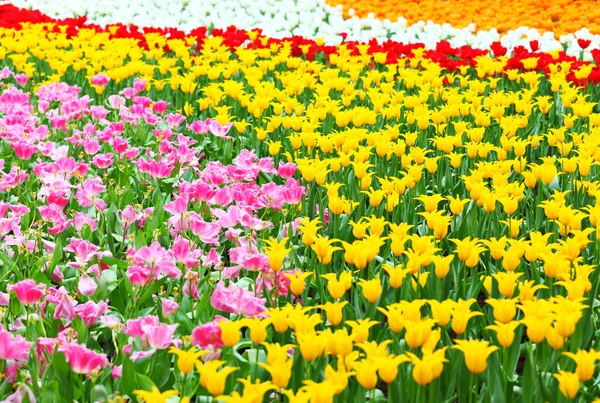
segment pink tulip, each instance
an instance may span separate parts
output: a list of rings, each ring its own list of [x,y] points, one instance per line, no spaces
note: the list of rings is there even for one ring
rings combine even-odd
[[[29,160],[32,156],[32,155],[38,151],[38,148],[34,145],[21,140],[14,142],[8,142],[14,150],[18,158],[25,160]]]
[[[293,177],[296,171],[297,167],[298,166],[294,163],[285,163],[281,161],[280,162],[278,168],[278,172],[281,177],[285,179],[288,179]]]
[[[97,74],[89,79],[92,84],[98,86],[106,86],[110,80],[110,79],[107,75],[101,74]]]
[[[108,308],[108,305],[103,301],[96,303],[92,301],[89,301],[84,304],[76,305],[75,310],[76,314],[83,320],[86,327],[89,327],[95,323],[98,319],[98,318],[104,314]]]
[[[106,188],[100,178],[95,178],[91,179],[87,179],[81,186],[78,190],[75,197],[79,203],[81,207],[88,207],[93,206],[97,208],[100,212],[104,211],[107,207],[105,202],[101,199],[97,198],[98,195],[103,192]]]
[[[156,326],[148,325],[143,325],[142,329],[148,342],[149,346],[155,349],[165,349],[172,345],[174,341],[173,339],[174,333],[178,326],[178,324],[168,325],[164,323],[160,323]]]
[[[161,298],[161,303],[162,313],[163,317],[167,317],[174,312],[179,308],[179,304],[174,301],[165,298]]]
[[[31,346],[31,343],[21,336],[18,335],[13,337],[11,333],[5,330],[1,324],[0,326],[0,359],[7,360],[17,360],[26,361],[28,357]]]
[[[145,333],[142,326],[158,326],[159,322],[159,318],[157,316],[149,315],[134,319],[132,319],[127,322],[124,332],[129,336],[134,338],[138,337],[142,338]]]
[[[153,103],[152,104],[152,108],[156,114],[157,113],[160,114],[164,113],[169,105],[169,103],[165,101],[160,100]]]
[[[93,278],[88,275],[84,273],[85,274],[82,274],[79,280],[78,287],[78,292],[83,295],[86,296],[90,296],[94,294],[97,288],[97,285]]]
[[[267,310],[265,306],[266,299],[255,297],[253,293],[235,285],[231,284],[226,288],[221,280],[212,294],[210,301],[213,307],[224,312],[233,313],[248,317],[261,316]]]
[[[216,319],[215,321],[204,324],[193,329],[191,336],[191,344],[199,346],[203,349],[209,348],[220,347],[224,345],[222,341],[221,334],[221,329],[218,325]]]
[[[17,283],[13,285],[8,285],[7,288],[8,291],[14,291],[16,295],[20,302],[27,305],[37,303],[44,294],[46,286],[42,284],[36,284],[34,280],[27,279]]]
[[[94,371],[98,370],[104,367],[108,364],[107,356],[96,352],[74,342],[70,342],[60,346],[58,350],[65,354],[66,360],[69,364],[74,372],[81,374],[92,375]]]

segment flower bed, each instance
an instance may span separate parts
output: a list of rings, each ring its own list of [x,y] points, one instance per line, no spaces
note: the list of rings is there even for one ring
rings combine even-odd
[[[389,40],[362,43],[343,36],[336,47],[308,37],[272,38],[259,29],[164,29],[115,24],[104,27],[79,18],[58,21],[42,13],[2,5],[0,9],[0,341],[0,398],[10,401],[214,401],[359,402],[484,401],[593,400],[600,392],[595,373],[598,345],[598,197],[600,114],[598,105],[600,72],[596,64],[564,51],[541,52],[536,40],[510,50],[498,42],[483,50],[442,41],[432,47]],[[600,51],[591,48],[590,57],[600,59]]]
[[[580,1],[564,0],[547,7],[535,1],[494,1],[486,0],[465,2],[454,0],[441,2],[433,0],[413,2],[401,2],[353,0],[309,0],[297,1],[264,0],[259,2],[234,0],[209,1],[191,0],[159,0],[140,2],[109,0],[99,2],[88,0],[66,1],[12,0],[14,4],[21,7],[39,9],[57,18],[87,16],[89,20],[104,26],[116,23],[133,24],[145,27],[177,27],[187,32],[201,25],[225,29],[233,23],[239,28],[248,29],[260,28],[268,37],[281,38],[294,35],[311,38],[322,37],[327,44],[340,44],[342,32],[348,35],[348,39],[367,42],[371,39],[385,40],[390,39],[404,43],[422,43],[433,49],[438,41],[449,40],[455,48],[465,45],[487,50],[493,42],[501,41],[504,47],[526,46],[531,40],[538,40],[543,51],[565,48],[570,55],[578,56],[582,49],[578,44],[578,39],[591,40],[593,45],[583,54],[587,61],[592,59],[589,50],[600,48],[600,31],[596,25],[600,15],[594,1]]]

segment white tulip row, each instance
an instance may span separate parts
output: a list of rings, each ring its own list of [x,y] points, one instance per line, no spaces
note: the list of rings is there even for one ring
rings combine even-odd
[[[61,18],[85,15],[91,21],[103,26],[115,23],[135,24],[141,27],[176,27],[185,31],[204,25],[219,28],[225,28],[231,25],[244,29],[262,28],[264,34],[276,38],[288,37],[294,35],[314,38],[321,37],[328,44],[339,44],[342,40],[340,33],[344,32],[348,34],[347,40],[367,41],[373,38],[384,40],[388,38],[405,43],[423,43],[430,49],[440,40],[447,40],[454,46],[469,45],[476,48],[486,49],[496,40],[509,49],[522,45],[529,49],[529,41],[539,40],[541,52],[565,47],[569,55],[580,56],[582,51],[576,39],[588,39],[593,42],[584,52],[584,59],[591,60],[590,50],[600,48],[600,35],[593,35],[586,29],[556,38],[553,32],[543,32],[525,27],[512,30],[501,36],[495,29],[478,31],[474,24],[462,29],[455,28],[448,24],[439,24],[421,21],[410,26],[402,16],[396,21],[380,20],[371,15],[366,18],[355,17],[344,19],[341,6],[331,7],[321,0],[107,0],[10,0],[15,6],[42,11],[52,17]]]

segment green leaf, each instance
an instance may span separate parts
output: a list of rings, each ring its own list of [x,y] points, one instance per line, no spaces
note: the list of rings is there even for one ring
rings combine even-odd
[[[122,269],[127,269],[129,265],[126,261],[120,260],[113,257],[105,256],[100,260],[100,261],[110,266],[114,265]]]
[[[66,361],[65,354],[59,351],[56,351],[53,357],[51,365],[52,379],[57,380],[60,384],[65,385],[70,385],[70,387],[62,388],[63,393],[59,394],[59,396],[64,396],[65,399],[70,402],[74,399],[74,392],[71,369],[69,365]]]
[[[121,384],[122,388],[124,394],[132,398],[134,397],[133,392],[136,386],[136,375],[133,363],[128,355],[125,355],[123,360]]]
[[[61,260],[63,256],[63,250],[62,243],[60,238],[58,238],[55,243],[55,245],[52,257],[48,268],[46,272],[50,274],[53,272],[57,265]]]
[[[152,390],[152,386],[156,386],[152,380],[148,377],[144,375],[137,373],[136,374],[136,379],[138,386],[139,384],[139,389],[142,389],[148,391]]]
[[[171,368],[171,362],[170,357],[166,350],[162,350],[154,354],[158,355],[154,368],[151,369],[151,379],[156,385],[159,389],[166,385],[172,373]]]

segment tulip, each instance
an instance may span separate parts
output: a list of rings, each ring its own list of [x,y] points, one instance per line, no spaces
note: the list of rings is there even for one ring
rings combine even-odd
[[[488,341],[472,340],[462,340],[456,339],[455,344],[452,348],[457,349],[463,352],[465,357],[465,363],[470,372],[474,374],[479,374],[483,372],[487,369],[487,358],[495,351],[499,348],[495,346],[490,346]]]
[[[197,369],[200,375],[200,383],[202,387],[206,388],[211,395],[216,396],[223,394],[225,387],[227,377],[232,373],[237,371],[238,367],[226,367],[220,370],[217,369],[226,362],[223,361],[215,360],[203,364],[201,363],[197,364]]]
[[[342,248],[330,246],[338,240],[329,240],[329,238],[318,235],[313,239],[313,243],[310,248],[314,251],[317,256],[318,260],[321,264],[325,265],[329,264],[332,258],[332,254],[336,251]]]
[[[505,348],[509,348],[513,343],[514,339],[514,335],[515,330],[520,324],[521,322],[513,321],[506,323],[496,321],[494,325],[487,326],[486,329],[492,330],[496,332],[499,343]]]
[[[412,375],[415,382],[420,385],[425,386],[429,384],[440,376],[443,370],[443,365],[445,362],[449,362],[445,357],[445,352],[447,347],[438,350],[433,353],[424,353],[422,359],[412,353],[408,352],[406,354],[410,359],[413,365]]]
[[[271,375],[272,383],[280,389],[285,389],[287,386],[291,377],[292,371],[293,359],[287,359],[285,360],[279,360],[272,364],[266,364],[259,361],[258,365],[265,369]]]
[[[366,389],[369,390],[374,389],[378,382],[377,369],[378,369],[375,361],[368,359],[359,362],[355,362],[353,368],[355,372],[355,376],[358,383]]]
[[[134,393],[139,398],[143,399],[144,402],[149,403],[166,403],[170,397],[178,395],[178,393],[176,390],[172,390],[166,391],[161,393],[160,390],[153,385],[150,392],[143,390],[135,390]]]
[[[251,341],[255,344],[261,344],[265,341],[267,337],[267,333],[266,328],[273,322],[272,318],[260,319],[256,317],[252,319],[247,318],[247,319],[241,321],[241,326],[245,326],[249,328],[250,332],[250,337]]]
[[[378,365],[378,374],[381,379],[388,384],[393,382],[397,378],[398,374],[398,366],[402,363],[409,361],[409,357],[405,355],[394,356],[393,354],[380,359]]]
[[[516,299],[501,299],[487,298],[486,303],[492,306],[494,318],[498,321],[502,323],[509,323],[513,319],[516,314]]]
[[[322,355],[325,345],[324,346],[325,339],[320,335],[314,332],[297,335],[297,338],[299,345],[300,352],[303,358],[307,361],[313,361],[318,357]]]
[[[559,381],[559,389],[563,396],[569,399],[574,399],[579,389],[580,385],[580,380],[577,374],[569,372],[563,370],[559,370],[559,373],[552,375]]]
[[[363,295],[369,303],[373,304],[377,302],[382,292],[382,287],[381,282],[378,277],[370,280],[359,279],[359,285],[361,286]]]
[[[207,353],[209,350],[203,350],[197,351],[195,347],[191,347],[188,351],[178,349],[174,347],[169,348],[169,352],[178,356],[177,364],[179,371],[185,375],[187,375],[193,371],[195,364],[199,361],[199,357]]]
[[[580,381],[585,382],[589,381],[594,376],[595,368],[595,362],[600,358],[597,352],[593,350],[587,351],[579,349],[576,354],[569,352],[564,352],[563,355],[567,356],[577,363],[577,367],[575,373]]]
[[[276,273],[280,271],[283,265],[283,262],[288,253],[293,249],[284,247],[289,238],[285,238],[278,242],[277,240],[272,238],[273,239],[265,240],[265,244],[270,245],[262,251],[269,257],[269,264],[272,270]]]
[[[218,324],[221,330],[221,338],[225,346],[230,347],[234,347],[240,340],[240,322],[236,322],[225,320],[221,320]]]
[[[14,291],[16,295],[20,302],[26,305],[37,303],[44,294],[46,287],[44,284],[36,284],[34,280],[26,279],[12,285],[10,283],[7,287],[7,291]]]
[[[432,319],[427,319],[421,320],[415,322],[411,321],[406,321],[405,324],[406,332],[404,337],[407,345],[412,348],[418,348],[422,346],[429,338],[431,334],[435,321]]]
[[[328,302],[323,305],[319,305],[318,307],[326,311],[327,319],[332,326],[336,326],[343,320],[342,308],[349,303],[346,301],[341,302],[333,302],[335,303]]]
[[[290,290],[294,296],[299,296],[304,292],[306,279],[314,274],[311,270],[310,272],[298,273],[298,271],[294,271],[293,273],[284,273],[284,276],[290,280]]]

